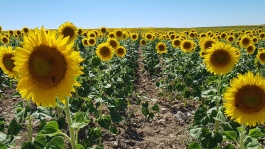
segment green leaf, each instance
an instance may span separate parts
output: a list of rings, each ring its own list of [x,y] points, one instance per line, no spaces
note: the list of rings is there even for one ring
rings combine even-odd
[[[218,112],[215,118],[214,119],[222,122],[226,122],[226,119],[223,113],[224,112],[219,111]]]
[[[15,119],[13,119],[8,126],[8,133],[6,134],[11,135],[17,135],[23,127],[22,126],[22,125],[18,124],[20,123],[17,123]]]
[[[99,125],[104,128],[107,129],[109,129],[110,123],[111,125],[111,120],[110,116],[106,115],[102,115],[102,116],[97,119],[99,120],[97,120]]]
[[[245,139],[244,146],[248,149],[259,149],[259,143],[257,139],[255,138],[248,137]]]
[[[88,131],[88,135],[90,143],[91,142],[97,139],[102,136],[102,133],[100,128],[98,127],[94,128],[90,128]]]
[[[30,142],[23,142],[21,148],[22,149],[35,149],[35,146]]]
[[[119,132],[119,131],[115,126],[111,126],[110,128],[110,132],[114,134],[118,134]]]
[[[58,127],[58,123],[55,121],[49,121],[43,128],[40,133],[41,134],[45,134],[50,136],[54,136],[58,134],[59,132],[60,134],[60,131]]]
[[[249,132],[249,136],[253,137],[254,138],[265,137],[265,134],[261,132],[262,131],[256,128],[252,129],[250,129]]]
[[[201,97],[205,98],[209,98],[215,96],[217,92],[217,90],[213,88],[214,89],[210,89],[203,92],[202,93]]]
[[[1,132],[0,133],[0,142],[3,142],[7,137],[7,135],[5,133]]]
[[[37,111],[35,111],[32,115],[34,118],[39,119],[41,120],[46,119],[52,118],[52,114],[48,109],[44,107],[39,106],[37,107]]]
[[[0,143],[0,149],[7,149],[7,148],[4,144]]]
[[[34,145],[36,149],[42,149],[46,146],[47,142],[46,138],[44,137],[46,136],[40,135],[36,136],[36,138],[34,140]]]
[[[2,131],[4,131],[5,122],[4,121],[0,121],[0,131],[4,132]]]
[[[202,149],[199,143],[195,142],[191,142],[193,143],[189,144],[188,149]]]
[[[237,141],[237,132],[235,131],[224,131],[224,133],[223,133],[226,137],[228,140]]]
[[[158,112],[159,112],[159,108],[157,103],[153,105],[152,110]]]
[[[64,141],[63,137],[59,136],[57,136],[53,138],[46,144],[46,148],[49,149],[64,149]]]
[[[71,126],[72,128],[76,129],[80,129],[88,125],[89,123],[89,121],[86,116],[86,113],[82,112],[77,112],[73,117],[73,122]]]
[[[198,125],[202,124],[204,125],[208,124],[209,118],[207,116],[207,108],[203,106],[200,106],[196,111],[194,117],[194,122],[193,120],[194,125]]]
[[[75,149],[84,149],[84,147],[80,144],[76,144],[74,148]]]
[[[203,138],[208,134],[211,133],[208,129],[208,128],[203,127],[201,128],[195,128],[190,130],[190,135],[193,137],[198,139]]]

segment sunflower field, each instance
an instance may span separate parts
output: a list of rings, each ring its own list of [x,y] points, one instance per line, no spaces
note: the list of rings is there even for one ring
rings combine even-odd
[[[169,103],[167,108],[172,109],[178,101],[184,108],[193,102],[194,108],[189,112],[191,120],[190,125],[186,126],[190,140],[184,143],[184,147],[191,149],[213,148],[217,149],[250,148],[264,148],[265,126],[265,72],[264,68],[265,58],[265,32],[261,26],[252,26],[209,28],[176,29],[170,28],[111,28],[85,29],[79,28],[70,22],[64,22],[56,29],[48,29],[44,27],[32,29],[25,27],[20,30],[4,30],[0,26],[0,44],[1,104],[8,101],[16,100],[15,104],[7,106],[12,110],[13,117],[6,118],[5,112],[0,114],[0,149],[19,147],[23,149],[32,149],[54,148],[58,149],[71,148],[75,149],[92,148],[98,149],[107,148],[105,143],[110,136],[118,138],[122,128],[126,126],[134,126],[127,120],[136,113],[127,111],[133,104],[137,105],[146,123],[152,123],[162,117],[161,103]],[[153,86],[158,99],[148,100],[144,94],[148,88],[140,88],[140,92],[136,89],[139,84],[142,75],[147,75],[151,82],[142,82]],[[112,148],[126,148],[118,144]],[[135,147],[135,144],[126,143],[131,147]],[[17,144],[17,140],[22,137],[22,141]],[[170,147],[161,145],[161,149]],[[177,131],[176,127],[170,130]]]

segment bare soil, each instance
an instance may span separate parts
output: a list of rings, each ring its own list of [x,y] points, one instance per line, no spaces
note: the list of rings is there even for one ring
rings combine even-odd
[[[192,140],[191,136],[189,134],[189,128],[192,123],[194,110],[198,107],[197,103],[191,100],[186,100],[184,105],[183,99],[173,99],[171,103],[164,97],[159,95],[159,90],[155,86],[156,80],[152,79],[149,74],[143,71],[143,62],[142,51],[140,47],[139,52],[139,57],[138,61],[139,67],[137,70],[139,77],[135,84],[136,90],[132,97],[129,98],[130,104],[127,110],[127,116],[124,121],[118,125],[119,134],[115,135],[107,133],[103,136],[103,144],[105,149],[185,149]],[[14,106],[23,99],[20,98],[12,98],[11,94],[15,93],[15,89],[5,89],[2,94],[5,96],[0,102],[0,116],[4,117],[7,125],[14,117]],[[154,118],[149,121],[144,116],[141,111],[142,105],[135,102],[139,99],[149,102],[150,106],[157,103],[161,112],[155,114]],[[21,148],[21,143],[28,140],[28,129],[24,123],[23,128],[20,132],[15,142],[17,149]],[[187,118],[183,120],[175,116],[180,113],[186,114]],[[33,127],[36,136],[36,126],[38,125],[33,123]]]

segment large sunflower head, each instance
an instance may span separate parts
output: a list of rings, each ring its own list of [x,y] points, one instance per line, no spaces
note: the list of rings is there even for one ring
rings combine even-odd
[[[167,52],[167,48],[165,43],[163,42],[158,42],[156,46],[156,50],[158,54],[162,54]]]
[[[59,26],[58,33],[61,35],[63,35],[63,37],[68,37],[69,35],[69,42],[73,41],[76,37],[77,35],[77,27],[71,22],[66,22],[64,23]]]
[[[172,46],[175,48],[179,48],[181,44],[182,40],[181,42],[181,39],[177,38],[175,39],[173,39],[172,42]]]
[[[6,45],[7,44],[9,43],[9,38],[6,36],[2,36],[1,38],[1,42]]]
[[[115,51],[115,55],[119,57],[124,57],[126,54],[126,48],[123,46],[118,46]]]
[[[107,61],[111,60],[115,51],[116,50],[111,47],[113,46],[110,46],[108,42],[104,43],[99,44],[96,50],[96,53],[99,58],[103,61]]]
[[[21,93],[22,98],[31,99],[38,105],[45,106],[56,106],[56,97],[58,97],[60,101],[64,102],[66,97],[67,96],[71,96],[71,92],[74,90],[74,86],[80,85],[74,80],[78,75],[82,74],[81,68],[78,64],[83,60],[80,56],[80,53],[72,49],[74,43],[67,44],[69,39],[69,37],[64,38],[64,36],[58,35],[57,37],[56,33],[51,34],[50,32],[47,34],[42,26],[41,30],[36,29],[34,33],[30,32],[28,36],[24,36],[23,42],[21,43],[22,47],[17,47],[16,52],[13,58],[15,66],[14,70],[18,72],[20,76],[18,81],[17,90]]]
[[[181,50],[184,52],[193,52],[194,51],[196,47],[196,44],[193,40],[185,39],[181,42]]]
[[[224,44],[226,43],[218,42],[220,43],[213,44],[211,48],[207,50],[207,52],[204,57],[204,62],[208,71],[212,73],[222,75],[227,73],[231,71],[236,63],[237,63],[240,56],[239,50],[238,49],[233,47],[229,44]]]
[[[18,77],[18,73],[14,70],[15,65],[14,64],[14,60],[11,59],[14,57],[15,50],[14,49],[13,51],[11,46],[5,47],[7,46],[1,46],[0,49],[0,66],[4,73],[8,75],[8,76],[12,78],[16,78]]]
[[[255,126],[265,122],[265,80],[258,74],[254,76],[254,74],[250,72],[245,73],[247,74],[242,75],[240,74],[230,82],[230,87],[227,87],[226,91],[224,94],[224,102],[223,106],[225,109],[225,114],[240,124],[245,124],[249,126]]]

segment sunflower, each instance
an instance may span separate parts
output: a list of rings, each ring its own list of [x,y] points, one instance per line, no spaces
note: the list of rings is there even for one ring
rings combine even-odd
[[[265,32],[260,32],[259,35],[259,39],[263,40],[264,38],[265,40]]]
[[[248,47],[249,45],[253,43],[253,42],[252,38],[247,35],[245,35],[241,37],[240,44],[241,47],[244,48]]]
[[[140,42],[140,43],[143,47],[146,43],[146,40],[145,39],[141,39]]]
[[[108,34],[108,37],[111,38],[115,38],[115,34],[116,33],[112,32]]]
[[[84,47],[88,47],[89,45],[89,43],[88,38],[83,38],[82,41],[82,43]]]
[[[235,39],[234,35],[230,35],[227,37],[227,41],[231,43],[235,41]]]
[[[259,61],[262,65],[263,64],[265,63],[265,49],[259,49],[258,53],[257,53],[256,57]]]
[[[0,32],[2,32],[2,26],[0,26]]]
[[[96,36],[95,32],[91,31],[89,32],[88,32],[87,36],[89,37],[96,38]]]
[[[27,27],[23,27],[22,29],[23,33],[27,34],[28,32],[29,34],[29,28]]]
[[[158,42],[156,46],[156,49],[158,54],[162,54],[167,52],[166,44],[163,42]]]
[[[175,48],[179,48],[181,44],[181,40],[177,38],[175,39],[173,39],[172,42],[172,46]]]
[[[246,49],[246,52],[249,54],[253,54],[254,53],[256,48],[254,44],[250,44]]]
[[[109,38],[107,41],[112,48],[115,49],[119,46],[119,42],[114,38]]]
[[[14,35],[14,31],[12,30],[8,30],[8,36],[13,36]]]
[[[89,47],[90,46],[94,46],[97,42],[95,38],[88,38]]]
[[[258,38],[257,37],[253,37],[253,43],[258,43]]]
[[[126,48],[123,46],[118,46],[115,51],[115,55],[119,57],[124,57],[126,54]]]
[[[210,48],[211,47],[213,46],[211,45],[218,42],[214,39],[210,37],[206,37],[202,39],[201,39],[199,43],[199,45],[201,49],[202,50],[206,50]]]
[[[103,34],[106,34],[107,32],[107,28],[104,26],[100,28],[100,32]]]
[[[6,45],[7,44],[9,43],[9,38],[5,36],[2,36],[1,38],[1,42]]]
[[[23,33],[19,30],[16,30],[16,34],[19,38],[22,34]]]
[[[111,47],[107,41],[106,43],[102,43],[99,45],[98,46],[96,50],[96,53],[99,58],[103,61],[107,61],[111,60],[115,51],[116,50],[112,48],[112,45]]]
[[[184,52],[193,52],[195,50],[196,44],[194,41],[186,39],[184,39],[181,43],[181,50]]]
[[[0,66],[4,73],[8,75],[9,77],[13,78],[17,78],[18,74],[13,68],[15,67],[14,62],[15,61],[11,59],[14,57],[15,50],[14,49],[13,51],[11,46],[5,47],[7,46],[1,46],[0,49]]]
[[[118,30],[115,30],[115,38],[117,39],[121,39],[123,37],[123,33],[120,29],[116,29]]]
[[[82,28],[78,28],[77,31],[77,35],[80,36],[82,35],[83,31],[83,29]]]
[[[170,40],[174,40],[176,35],[177,34],[170,34],[169,37]]]
[[[132,40],[135,41],[138,39],[138,34],[137,33],[133,33],[131,36]]]
[[[222,32],[220,36],[220,38],[225,39],[227,38],[227,33],[226,32]]]
[[[80,52],[73,51],[73,47],[74,43],[67,44],[69,39],[69,37],[64,38],[63,36],[49,33],[50,34],[45,34],[44,26],[40,30],[36,29],[34,33],[30,32],[28,36],[24,36],[22,47],[17,47],[16,52],[13,58],[15,66],[14,69],[16,71],[20,74],[20,78],[18,81],[17,90],[21,93],[22,98],[31,99],[38,105],[45,106],[56,106],[56,95],[63,103],[65,100],[66,96],[71,96],[71,91],[73,91],[75,86],[80,85],[74,80],[78,75],[82,74],[81,68],[78,64],[84,60],[80,56]]]
[[[238,61],[240,55],[238,49],[233,47],[229,44],[224,44],[226,43],[218,42],[220,43],[213,44],[211,48],[207,50],[207,52],[204,57],[204,62],[208,71],[215,74],[219,74],[222,75],[227,73],[231,71],[234,66]]]
[[[245,73],[244,75],[240,74],[230,82],[230,87],[227,87],[226,91],[224,94],[224,102],[223,106],[225,109],[225,114],[240,124],[245,124],[249,126],[255,126],[259,124],[264,123],[265,119],[265,80],[258,74],[254,76],[254,74],[250,72]]]
[[[189,38],[196,38],[197,37],[197,33],[195,32],[189,32]]]
[[[71,42],[72,41],[76,38],[77,34],[77,28],[73,23],[69,22],[66,22],[64,23],[59,26],[58,32],[61,36],[62,34],[64,38],[65,37],[69,36],[69,41],[67,42]]]
[[[148,40],[152,40],[153,38],[153,34],[151,33],[147,33],[145,36],[146,39]]]

